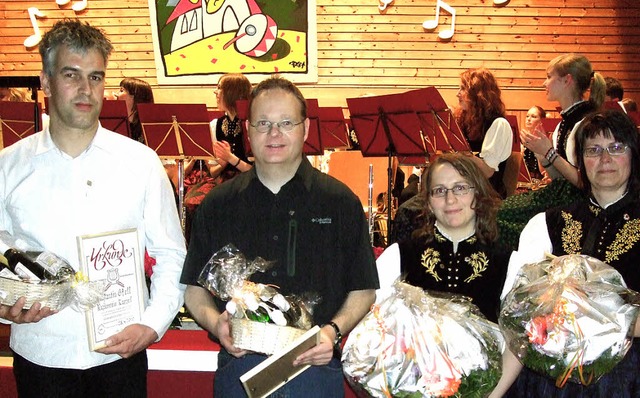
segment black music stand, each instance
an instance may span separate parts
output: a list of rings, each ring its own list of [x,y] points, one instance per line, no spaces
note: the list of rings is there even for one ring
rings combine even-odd
[[[189,156],[198,159],[205,159],[214,158],[213,145],[206,106],[202,104],[160,104],[142,103],[137,105],[138,109],[138,115],[140,120],[145,141],[160,157],[172,158],[176,159],[178,166],[179,214],[184,233],[186,216],[184,205],[184,159]]]
[[[427,149],[423,138],[420,120],[406,94],[407,93],[370,97],[348,98],[347,103],[349,108],[351,120],[362,152],[363,157],[379,157],[386,156],[388,160],[388,184],[387,201],[388,225],[391,226],[392,166],[392,156],[412,156],[427,155]],[[391,233],[391,227],[387,232]]]
[[[30,102],[14,102],[0,101],[0,149],[9,146],[22,139],[37,132],[37,126],[42,124],[36,122],[41,120],[40,107],[38,103],[36,103],[36,121],[34,119],[34,103]]]
[[[350,147],[349,141],[347,136],[348,132],[347,125],[345,120],[343,111],[341,107],[318,107],[318,115],[320,126],[320,140],[323,149],[345,149]]]
[[[0,87],[12,87],[29,88],[31,91],[31,97],[34,102],[32,105],[32,120],[35,126],[34,127],[35,132],[40,131],[42,127],[41,115],[42,111],[38,103],[38,91],[41,87],[40,78],[37,76],[0,76]]]
[[[104,100],[99,118],[102,127],[126,136],[131,137],[130,128],[128,118],[128,112],[125,101],[121,100]]]

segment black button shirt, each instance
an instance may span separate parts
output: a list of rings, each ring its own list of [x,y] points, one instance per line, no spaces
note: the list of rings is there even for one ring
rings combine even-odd
[[[254,168],[213,189],[198,208],[193,223],[187,256],[181,280],[185,284],[198,285],[197,278],[210,257],[226,244],[232,243],[250,260],[259,257],[276,262],[267,272],[252,274],[251,281],[277,285],[283,294],[312,295],[321,298],[314,308],[314,321],[319,324],[327,323],[341,306],[350,290],[378,289],[378,279],[365,216],[359,199],[342,183],[318,171],[304,158],[295,176],[275,195],[259,181]],[[220,311],[224,311],[223,302],[217,301]]]

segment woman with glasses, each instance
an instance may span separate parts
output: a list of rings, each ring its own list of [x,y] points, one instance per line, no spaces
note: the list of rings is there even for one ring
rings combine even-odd
[[[425,176],[425,190],[418,195],[423,195],[426,204],[423,217],[424,223],[422,228],[414,232],[412,238],[389,246],[376,261],[382,290],[378,294],[383,297],[387,288],[400,274],[408,284],[428,290],[462,295],[470,298],[488,320],[497,323],[500,306],[500,290],[504,282],[510,253],[500,248],[497,242],[498,236],[496,213],[501,200],[472,157],[450,153],[438,156],[430,165]],[[516,374],[507,374],[489,397],[498,397],[509,387]]]
[[[637,265],[640,254],[640,144],[637,126],[623,113],[616,111],[587,115],[576,137],[576,161],[586,198],[570,205],[552,209],[533,217],[522,232],[518,249],[511,257],[508,276],[503,291],[504,298],[514,284],[516,274],[524,264],[542,261],[546,252],[557,256],[569,254],[583,254],[598,258],[616,269],[621,275],[629,288],[640,292],[640,275]],[[632,347],[625,357],[616,367],[597,382],[585,387],[578,384],[568,383],[562,388],[554,387],[556,382],[524,367],[507,396],[525,397],[640,397],[640,379],[637,374],[640,367],[640,342],[635,339]],[[640,325],[636,325],[635,337],[640,336]],[[515,366],[512,370],[516,371],[522,366]]]
[[[425,195],[424,224],[422,228],[414,232],[412,238],[389,246],[376,262],[381,273],[381,286],[385,284],[383,278],[389,283],[402,273],[407,283],[431,290],[460,294],[470,297],[488,319],[497,322],[500,302],[499,292],[505,278],[509,254],[496,247],[497,229],[495,218],[500,198],[470,156],[458,154],[444,154],[437,157],[428,169],[425,179],[425,190],[419,195]]]

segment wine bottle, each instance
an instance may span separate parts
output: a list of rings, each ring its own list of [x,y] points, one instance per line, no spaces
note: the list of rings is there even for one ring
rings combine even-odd
[[[3,254],[7,261],[7,268],[23,279],[28,279],[32,281],[57,281],[73,275],[73,270],[67,262],[58,256],[50,252],[44,251],[22,251],[7,245],[4,241],[0,240],[0,253],[5,253]]]

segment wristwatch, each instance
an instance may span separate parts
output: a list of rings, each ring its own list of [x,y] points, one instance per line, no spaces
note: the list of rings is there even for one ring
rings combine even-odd
[[[334,330],[336,335],[334,342],[334,347],[339,347],[343,337],[339,328],[335,322],[331,321],[324,325],[326,326],[327,325],[331,326]]]

